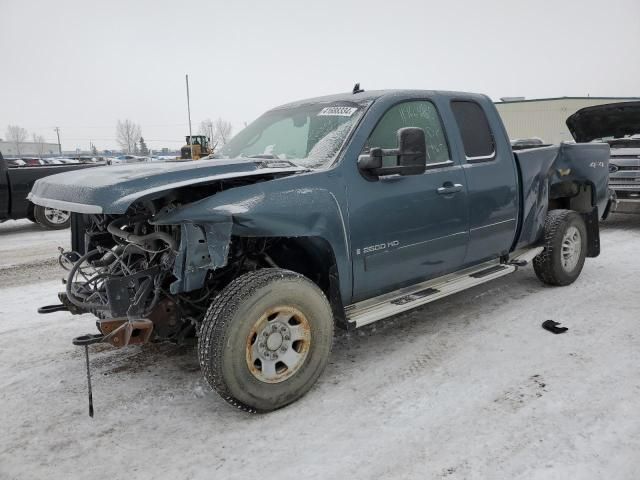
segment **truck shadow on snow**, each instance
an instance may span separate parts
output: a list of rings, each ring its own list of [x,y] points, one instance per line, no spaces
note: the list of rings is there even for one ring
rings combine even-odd
[[[49,232],[37,224],[30,221],[24,220],[9,220],[0,224],[0,238],[4,236],[19,233],[28,233],[33,232],[44,233]]]
[[[511,302],[556,288],[542,285],[535,276],[531,268],[526,268],[511,275],[473,288],[419,308],[349,332],[337,329],[330,363],[314,389],[302,401],[287,408],[306,408],[316,395],[328,395],[337,384],[354,384],[367,368],[374,369],[385,363],[385,358],[405,356],[401,365],[373,378],[371,388],[384,388],[392,375],[394,383],[417,376],[424,376],[453,356],[458,348],[463,348],[464,341],[487,329],[500,329],[493,314],[499,308]],[[169,391],[198,408],[228,412],[234,410],[209,389],[201,375],[195,342],[183,345],[160,343],[116,349],[106,345],[91,346],[93,374],[122,382],[129,377],[139,379],[146,377],[165,393]],[[609,230],[640,231],[640,216],[614,215],[602,225],[603,235]],[[497,401],[521,403],[520,393],[514,392]],[[538,322],[544,320],[532,312],[530,320]],[[185,384],[200,393],[184,392]],[[195,403],[202,397],[207,397],[205,403],[199,406]],[[83,353],[79,350],[72,355],[79,359]]]
[[[469,338],[480,330],[491,326],[491,312],[509,302],[545,290],[530,271],[524,271],[474,288],[414,310],[353,331],[336,330],[331,360],[325,372],[307,398],[314,398],[314,393],[328,396],[335,385],[355,382],[364,369],[384,360],[386,356],[407,355],[400,371],[393,371],[393,381],[397,382],[418,375],[428,375],[430,371],[454,353],[455,345],[461,338]],[[107,381],[153,380],[154,388],[183,397],[185,402],[195,402],[204,395],[211,409],[232,409],[211,390],[201,376],[196,347],[194,342],[186,345],[159,343],[115,349],[107,345],[93,345],[91,363],[94,374]],[[192,394],[183,390],[185,386],[204,393]],[[405,352],[408,343],[414,344],[413,353]],[[292,407],[304,409],[305,399]],[[82,353],[79,349],[72,355],[80,360]],[[383,375],[377,388],[385,388]],[[469,302],[473,302],[473,308],[469,308]]]
[[[640,231],[640,214],[637,215],[633,214],[613,214],[606,220],[600,223],[600,227],[602,231],[613,230],[619,230]]]

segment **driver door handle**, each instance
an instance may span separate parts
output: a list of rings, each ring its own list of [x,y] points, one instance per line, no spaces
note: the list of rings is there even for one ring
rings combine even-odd
[[[458,192],[462,190],[464,185],[460,184],[454,184],[450,182],[445,182],[442,187],[437,188],[437,193],[443,195],[453,194]]]

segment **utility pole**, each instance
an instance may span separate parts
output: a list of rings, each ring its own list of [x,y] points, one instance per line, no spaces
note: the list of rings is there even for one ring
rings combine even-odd
[[[190,104],[189,87],[188,74],[185,75],[186,79],[186,87],[187,101],[188,111],[189,133],[189,140],[191,156],[191,160],[194,160],[193,147],[192,133],[192,129],[190,111]]]
[[[59,151],[59,154],[62,155],[61,145],[60,138],[60,129],[59,127],[55,127],[54,130],[56,131],[57,135]]]

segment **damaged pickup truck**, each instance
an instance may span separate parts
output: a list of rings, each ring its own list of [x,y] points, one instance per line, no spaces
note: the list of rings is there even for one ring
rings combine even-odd
[[[305,100],[269,110],[236,136],[210,160],[127,165],[53,176],[37,181],[29,197],[34,204],[74,211],[72,230],[74,252],[64,253],[61,262],[69,271],[60,300],[71,313],[94,313],[100,333],[83,338],[116,346],[197,336],[199,361],[206,381],[229,403],[247,411],[269,411],[291,403],[307,393],[328,363],[335,326],[347,329],[360,327],[508,274],[532,261],[537,277],[549,285],[567,285],[577,280],[586,258],[599,255],[599,220],[608,210],[608,144],[567,144],[514,151],[492,101],[484,95],[451,92],[400,90],[364,92],[356,89],[351,93]]]

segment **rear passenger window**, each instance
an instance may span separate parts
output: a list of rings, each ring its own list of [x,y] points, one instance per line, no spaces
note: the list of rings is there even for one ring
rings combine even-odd
[[[397,130],[406,127],[418,127],[424,129],[428,156],[428,164],[445,162],[450,159],[448,147],[442,125],[437,111],[434,105],[428,101],[409,101],[392,106],[383,116],[374,129],[366,143],[365,150],[375,147],[388,149],[397,148]],[[382,160],[386,166],[395,160],[386,157]]]
[[[479,104],[471,101],[451,101],[451,107],[463,140],[464,148],[467,159],[482,159],[482,157],[492,157],[495,151],[495,147],[493,137],[488,120],[483,110]]]

